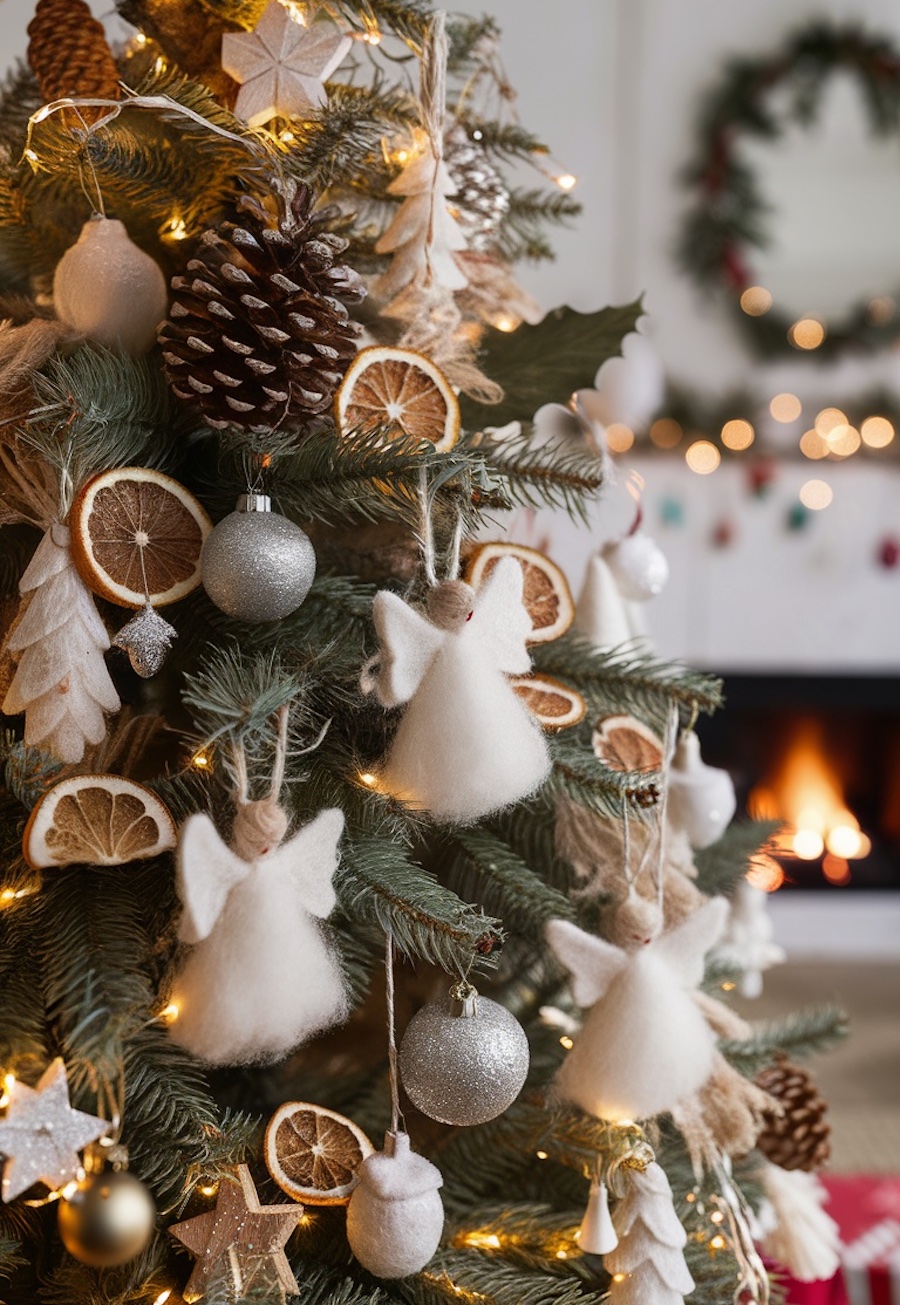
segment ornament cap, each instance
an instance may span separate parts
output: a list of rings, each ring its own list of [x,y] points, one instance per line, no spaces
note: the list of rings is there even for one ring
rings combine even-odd
[[[450,990],[449,998],[451,1015],[455,1017],[474,1018],[478,1016],[478,993],[474,986],[462,980]]]
[[[271,497],[261,493],[250,492],[239,495],[236,505],[236,511],[243,513],[270,513],[272,510]]]
[[[360,1185],[382,1200],[389,1202],[403,1202],[441,1188],[443,1181],[440,1171],[427,1158],[411,1150],[409,1135],[400,1130],[386,1132],[383,1152],[372,1154],[363,1160],[359,1168]]]

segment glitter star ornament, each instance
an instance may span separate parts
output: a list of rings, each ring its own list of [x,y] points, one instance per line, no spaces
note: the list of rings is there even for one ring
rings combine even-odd
[[[48,1068],[34,1089],[15,1080],[8,1088],[9,1102],[5,1118],[0,1123],[0,1150],[7,1158],[2,1181],[2,1198],[4,1202],[12,1200],[36,1182],[43,1182],[53,1191],[77,1178],[81,1165],[78,1151],[108,1133],[108,1122],[75,1109],[70,1105],[66,1069],[62,1059],[57,1057]]]
[[[222,38],[222,69],[241,84],[234,112],[251,127],[260,127],[275,117],[307,117],[324,103],[327,97],[323,84],[343,60],[353,42],[330,23],[305,25],[294,19],[287,8],[276,0],[271,0],[253,31],[244,33],[226,33]]]
[[[278,1280],[288,1295],[299,1293],[299,1287],[283,1248],[303,1213],[303,1207],[295,1203],[262,1206],[247,1165],[237,1165],[234,1181],[222,1180],[215,1209],[172,1226],[170,1233],[193,1253],[197,1261],[183,1294],[186,1301],[198,1301],[205,1295],[222,1257],[230,1255],[232,1251],[270,1257]]]

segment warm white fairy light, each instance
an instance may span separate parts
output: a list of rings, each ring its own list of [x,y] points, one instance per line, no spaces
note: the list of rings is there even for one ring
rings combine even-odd
[[[152,1304],[155,1305],[165,1305],[169,1300],[172,1294],[172,1288],[167,1288],[159,1294]]]
[[[574,1040],[566,1034],[559,1039],[560,1044],[564,1049],[568,1050],[572,1049],[574,1045]]]
[[[159,1018],[164,1022],[168,1024],[174,1023],[178,1019],[180,1012],[180,1006],[175,1002],[170,1002],[160,1013]]]
[[[577,177],[570,173],[564,173],[553,178],[557,184],[563,191],[571,191],[577,184]]]

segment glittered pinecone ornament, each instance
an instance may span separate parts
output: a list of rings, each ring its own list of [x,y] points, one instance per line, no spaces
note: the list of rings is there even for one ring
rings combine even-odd
[[[228,222],[203,234],[196,256],[187,264],[187,275],[172,278],[173,303],[159,335],[169,379],[175,394],[198,407],[208,425],[220,428],[232,425],[251,431],[266,431],[287,421],[301,422],[329,408],[334,394],[357,348],[357,326],[349,320],[346,304],[361,301],[366,291],[359,274],[336,260],[348,242],[325,228],[334,210],[313,214],[311,189],[300,184],[289,204],[276,194],[264,201],[245,195],[238,202],[240,224]]]
[[[775,1063],[762,1070],[756,1077],[756,1084],[779,1102],[783,1109],[782,1115],[767,1114],[764,1129],[757,1139],[756,1145],[771,1162],[786,1170],[801,1169],[809,1173],[822,1167],[830,1156],[830,1126],[826,1118],[827,1102],[820,1094],[812,1077],[807,1070],[780,1056]]]
[[[501,175],[491,163],[483,146],[471,138],[463,127],[457,124],[448,131],[444,145],[444,161],[457,189],[451,200],[453,214],[466,237],[467,249],[481,253],[489,251],[496,245],[499,231],[509,211],[510,195]]]
[[[119,73],[101,23],[94,18],[85,0],[38,0],[34,17],[28,27],[28,61],[35,74],[44,101],[49,102],[65,97],[120,98]],[[103,110],[81,110],[86,116]]]

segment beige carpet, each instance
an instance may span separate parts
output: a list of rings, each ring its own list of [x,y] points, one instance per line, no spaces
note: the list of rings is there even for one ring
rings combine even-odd
[[[836,1002],[850,1013],[851,1034],[838,1048],[807,1061],[830,1104],[833,1135],[831,1171],[900,1173],[900,965],[886,964],[800,962],[783,965],[766,973],[764,994],[757,1002],[740,1002],[740,1010],[750,1019],[770,1019],[802,1006]]]

